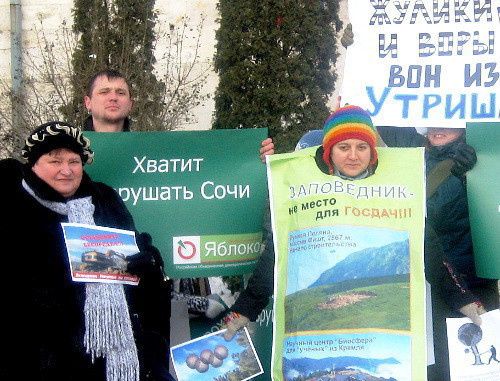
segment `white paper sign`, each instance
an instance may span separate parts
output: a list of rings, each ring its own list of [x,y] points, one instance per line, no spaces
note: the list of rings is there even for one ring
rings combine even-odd
[[[342,101],[365,108],[373,117],[374,123],[380,126],[443,127],[465,127],[466,121],[500,121],[500,98],[498,91],[500,84],[498,58],[498,42],[500,38],[500,0],[482,1],[436,1],[430,0],[408,1],[382,0],[349,0],[349,21],[353,24],[354,44],[348,47],[343,80]]]
[[[472,323],[470,319],[466,318],[447,318],[447,326],[451,381],[500,381],[500,310],[493,310],[481,316],[482,322],[481,326],[479,327]]]

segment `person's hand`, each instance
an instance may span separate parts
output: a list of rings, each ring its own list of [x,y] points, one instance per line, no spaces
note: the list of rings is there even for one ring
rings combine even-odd
[[[232,340],[237,331],[242,328],[247,326],[249,324],[250,320],[246,316],[240,315],[239,316],[231,320],[227,323],[227,329],[225,333],[224,334],[224,338],[227,342],[228,341]]]
[[[146,272],[153,266],[155,262],[154,257],[150,251],[146,250],[132,255],[127,256],[126,260],[127,264],[126,270],[129,274],[134,275],[141,277]]]
[[[452,158],[453,162],[453,165],[450,170],[452,174],[458,177],[464,176],[466,172],[473,168],[477,161],[476,153],[473,147],[465,143],[461,143],[457,145],[455,154]]]
[[[137,244],[140,250],[137,254],[126,256],[127,268],[127,272],[133,275],[136,275],[140,277],[149,271],[150,271],[156,267],[163,269],[163,261],[160,252],[156,247],[152,245],[152,237],[147,233],[142,233],[137,235]]]
[[[483,306],[479,303],[470,303],[460,308],[459,311],[470,319],[471,319],[474,324],[478,326],[480,326],[482,322],[480,315],[481,315],[487,312]]]
[[[341,106],[340,107],[341,101],[341,95],[338,95],[335,100],[333,104],[333,108],[332,112],[337,111]]]
[[[354,36],[352,30],[352,25],[350,22],[344,29],[343,34],[340,40],[343,47],[346,48],[354,43]]]
[[[262,148],[260,148],[260,157],[263,163],[266,161],[265,156],[274,154],[274,144],[271,138],[266,138],[262,143]]]

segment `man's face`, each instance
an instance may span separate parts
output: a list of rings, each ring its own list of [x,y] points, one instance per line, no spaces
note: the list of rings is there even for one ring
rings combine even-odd
[[[96,78],[91,95],[85,97],[85,104],[87,109],[91,112],[94,119],[106,123],[115,123],[122,122],[130,113],[133,103],[128,86],[123,78],[109,78],[104,75]]]
[[[427,136],[432,146],[442,146],[446,144],[454,141],[461,137],[464,133],[464,129],[460,128],[428,128]]]

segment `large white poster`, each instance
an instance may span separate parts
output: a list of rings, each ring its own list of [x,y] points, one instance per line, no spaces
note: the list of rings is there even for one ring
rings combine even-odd
[[[405,1],[385,0],[348,0],[349,18],[353,28],[354,44],[348,47],[341,95],[343,102],[358,105],[372,113],[375,125],[430,127],[465,127],[465,121],[500,121],[499,71],[500,11],[500,0],[409,0]]]

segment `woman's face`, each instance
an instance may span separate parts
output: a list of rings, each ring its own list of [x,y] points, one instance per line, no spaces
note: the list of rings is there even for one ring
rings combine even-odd
[[[68,149],[63,148],[51,151],[41,156],[34,165],[32,169],[36,175],[64,197],[67,198],[73,196],[79,187],[82,179],[83,171],[82,161],[80,155]]]
[[[330,156],[334,167],[343,174],[349,177],[356,177],[367,169],[369,165],[371,157],[371,152],[369,144],[366,141],[358,139],[347,139],[337,143],[332,147]]]
[[[462,136],[465,130],[461,128],[428,128],[427,132],[427,136],[432,146],[442,146],[456,140]]]

